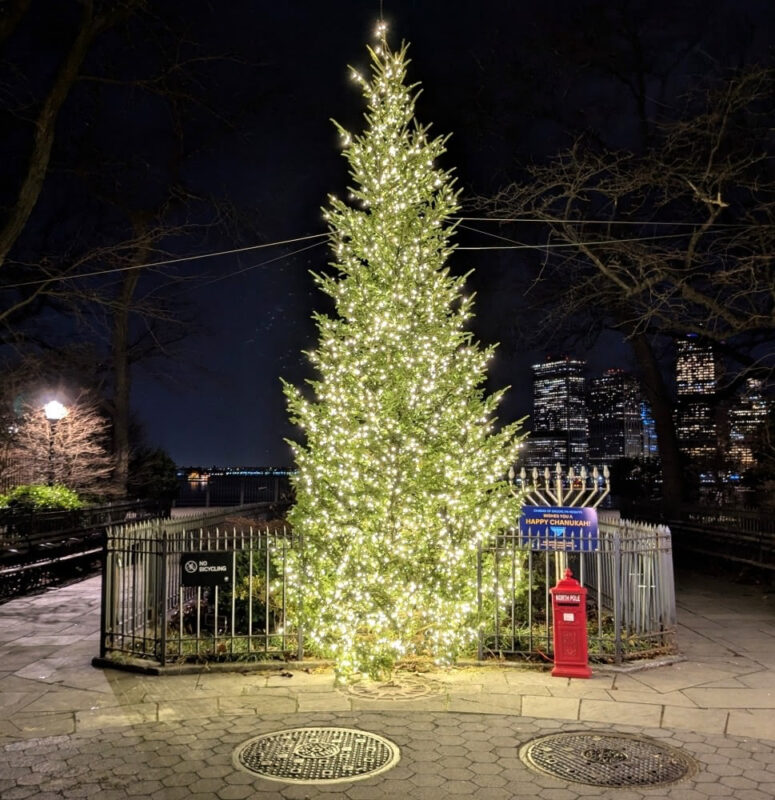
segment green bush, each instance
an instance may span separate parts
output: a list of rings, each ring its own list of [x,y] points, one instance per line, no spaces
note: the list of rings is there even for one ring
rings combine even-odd
[[[83,504],[77,493],[60,484],[51,486],[35,484],[17,486],[8,493],[0,497],[0,507],[31,511],[71,510],[82,508]]]

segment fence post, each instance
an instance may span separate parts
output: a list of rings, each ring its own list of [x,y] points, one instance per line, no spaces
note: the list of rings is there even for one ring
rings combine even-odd
[[[160,644],[161,648],[160,661],[161,666],[166,666],[167,646],[167,620],[168,616],[167,607],[168,547],[168,539],[166,530],[161,530],[158,552],[160,551],[161,562],[160,569],[157,574],[160,574],[159,586],[157,596],[157,601],[160,605],[161,614],[157,618],[160,622],[161,627],[160,636]]]
[[[109,528],[106,528],[102,535],[101,572],[102,572],[101,593],[100,630],[100,658],[105,658],[107,653],[106,641],[107,631],[107,608],[108,596],[113,595],[109,590],[108,583],[113,583],[109,574],[108,557],[108,546]]]
[[[621,584],[622,564],[621,535],[620,531],[616,531],[613,538],[614,544],[614,571],[613,590],[615,650],[614,656],[615,664],[620,665],[623,660],[621,631],[622,609],[622,597]]]

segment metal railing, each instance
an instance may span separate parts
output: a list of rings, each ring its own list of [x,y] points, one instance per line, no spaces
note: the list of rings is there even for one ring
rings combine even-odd
[[[684,505],[665,513],[657,503],[649,505],[633,505],[632,510],[639,518],[666,522],[673,533],[674,547],[679,556],[684,553],[693,559],[706,558],[712,563],[741,565],[771,572],[775,571],[775,512],[771,509],[747,509],[709,504],[703,506]]]
[[[154,522],[112,527],[106,535],[103,576],[101,657],[110,653],[155,660],[165,666],[169,661],[242,659],[297,656],[301,651],[300,633],[289,630],[287,619],[288,589],[284,570],[288,550],[298,544],[291,531],[229,524],[227,516],[263,515],[272,504],[260,503],[229,510],[194,514]],[[199,556],[216,553],[228,554],[227,583],[209,586],[186,586],[182,564],[187,554]]]
[[[302,539],[283,527],[270,529],[228,525],[222,512],[154,523],[112,527],[108,532],[104,560],[101,656],[151,659],[164,666],[171,661],[214,660],[301,659],[304,655],[304,631],[289,625],[290,609],[303,599],[290,595],[285,568],[289,551],[303,546]],[[480,621],[479,658],[552,658],[550,589],[567,563],[588,590],[589,648],[591,660],[615,662],[674,651],[676,623],[670,532],[666,528],[628,522],[606,512],[601,513],[598,551],[583,553],[536,552],[522,545],[517,531],[501,533],[479,551],[477,577]],[[218,586],[186,586],[181,561],[207,553],[225,553],[228,583]]]
[[[291,493],[289,475],[267,471],[254,474],[230,473],[211,473],[207,478],[191,479],[185,476],[180,476],[178,482],[178,494],[175,503],[176,507],[189,508],[201,508],[233,506],[262,502],[287,503]]]
[[[578,553],[539,551],[523,547],[518,529],[500,534],[481,552],[479,563],[479,603],[484,622],[480,635],[479,659],[489,656],[550,659],[553,650],[550,590],[568,565],[578,580],[587,587],[588,640],[590,660],[620,663],[625,660],[675,651],[676,615],[670,531],[665,527],[621,520],[615,512],[601,512],[598,550]]]
[[[708,506],[704,507],[685,506],[673,515],[670,524],[675,531],[677,545],[684,551],[712,558],[721,558],[727,561],[771,571],[775,570],[775,515],[771,512]]]
[[[139,501],[116,503],[79,509],[40,512],[10,508],[0,509],[0,599],[6,599],[82,573],[100,560],[105,530],[110,525],[128,518],[145,518],[157,515],[152,505]]]

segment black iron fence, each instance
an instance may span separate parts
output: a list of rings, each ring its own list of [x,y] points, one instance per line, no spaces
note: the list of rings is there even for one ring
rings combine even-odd
[[[180,470],[178,474],[178,494],[175,503],[176,507],[191,508],[227,507],[262,502],[287,503],[291,492],[289,471],[278,469],[235,470],[212,470],[205,473]]]
[[[286,552],[299,543],[292,533],[284,529],[229,523],[229,513],[220,510],[186,517],[113,527],[107,534],[104,554],[101,656],[116,654],[152,659],[164,665],[171,661],[200,660],[236,660],[242,658],[301,656],[301,633],[288,628],[287,611],[291,603],[284,569]],[[261,517],[269,513],[273,505],[262,503],[236,508],[230,515]]]
[[[144,502],[136,501],[96,506],[73,510],[40,512],[28,509],[8,508],[0,509],[0,600],[36,589],[61,579],[75,576],[99,561],[102,553],[105,532],[109,526],[129,520],[147,519],[158,515],[155,507]]]
[[[291,625],[289,611],[303,600],[290,592],[284,568],[289,550],[303,546],[303,541],[286,528],[230,524],[222,511],[205,515],[112,527],[107,533],[104,560],[101,656],[115,659],[138,658],[162,664],[190,660],[303,659],[305,632]],[[666,528],[635,523],[602,514],[598,550],[585,554],[537,552],[521,546],[517,533],[504,532],[480,550],[477,574],[480,619],[479,658],[552,658],[550,588],[568,565],[588,590],[589,650],[592,660],[617,662],[674,650],[676,623],[670,532]]]
[[[669,524],[675,531],[676,541],[681,550],[714,559],[719,559],[770,571],[775,571],[775,513],[762,510],[747,510],[708,506],[704,507],[684,507],[674,515]]]
[[[679,555],[685,555],[694,564],[705,559],[716,566],[726,564],[750,567],[770,573],[770,578],[775,572],[775,510],[763,508],[751,509],[710,504],[704,505],[685,505],[665,513],[658,504],[632,506],[632,513],[641,518],[668,525],[673,533],[674,547]]]

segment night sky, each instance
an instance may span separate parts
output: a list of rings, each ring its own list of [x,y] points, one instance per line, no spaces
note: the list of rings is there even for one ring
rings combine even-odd
[[[224,133],[203,159],[190,165],[201,185],[228,197],[252,231],[232,246],[267,243],[324,233],[321,211],[328,193],[344,193],[347,176],[331,117],[358,132],[364,104],[346,66],[368,67],[366,49],[382,7],[393,47],[403,39],[410,43],[410,78],[423,84],[417,117],[437,134],[452,134],[444,164],[454,170],[465,197],[487,194],[517,177],[526,162],[543,158],[570,142],[575,130],[592,127],[612,146],[629,147],[635,130],[632,98],[623,86],[600,68],[599,58],[626,48],[600,10],[615,8],[647,40],[657,67],[664,66],[681,43],[697,42],[664,82],[654,81],[653,104],[675,97],[713,63],[730,65],[765,59],[773,36],[773,14],[769,0],[730,2],[512,2],[500,0],[347,0],[318,2],[191,2],[191,27],[212,52],[234,51],[243,62],[225,77],[224,104],[230,106],[236,97],[251,107],[236,130]],[[324,243],[294,255],[320,239],[184,264],[179,271],[201,280],[180,290],[193,306],[188,338],[177,348],[173,364],[158,360],[152,370],[135,370],[132,403],[149,443],[166,448],[178,465],[288,465],[291,458],[283,437],[298,435],[288,423],[279,377],[299,382],[309,374],[301,351],[316,344],[311,311],[326,309],[325,299],[314,287],[308,271],[323,269],[329,257]],[[515,286],[535,265],[535,257],[523,252],[460,250],[451,261],[454,271],[476,270],[473,287],[478,293],[474,331],[483,342],[503,341],[490,373],[492,387],[513,386],[502,412],[510,419],[530,412],[531,364],[546,353],[523,348],[514,333],[513,318],[530,313]],[[593,346],[576,345],[571,354],[589,359],[591,375],[608,367],[631,367],[628,349],[612,334]],[[520,240],[534,241],[535,229],[471,223],[475,227]],[[456,241],[470,247],[497,243],[486,235],[464,230]],[[198,251],[228,249],[232,243],[223,235]],[[568,345],[552,344],[552,352],[567,352]],[[586,33],[581,45],[576,35],[581,27]]]

